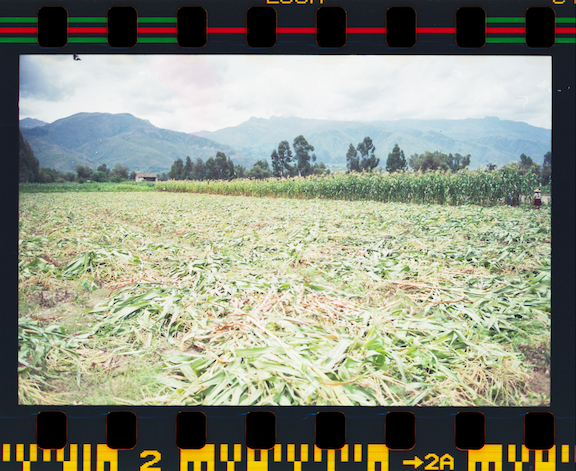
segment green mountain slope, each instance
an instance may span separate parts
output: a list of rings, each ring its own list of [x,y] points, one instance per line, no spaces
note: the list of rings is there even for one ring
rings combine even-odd
[[[237,163],[248,164],[247,158],[231,147],[198,136],[157,128],[147,121],[135,117],[129,114],[80,113],[43,126],[26,129],[22,127],[22,131],[40,162],[40,167],[50,167],[62,171],[73,171],[76,165],[87,165],[94,168],[103,163],[110,167],[120,163],[134,170],[160,172],[169,170],[174,160],[190,156],[193,161],[198,157],[205,159],[215,156],[217,151],[223,152]]]

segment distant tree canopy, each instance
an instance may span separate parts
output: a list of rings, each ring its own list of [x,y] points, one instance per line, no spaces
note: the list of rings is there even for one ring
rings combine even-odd
[[[216,157],[212,157],[208,158],[205,165],[206,169],[206,178],[213,180],[231,179],[235,177],[234,170],[234,166],[230,158],[221,152],[217,152]]]
[[[533,158],[526,156],[523,152],[520,157],[520,167],[525,170],[527,170],[534,166],[535,164],[532,159]]]
[[[248,178],[248,171],[245,166],[241,165],[236,165],[234,166],[236,177],[239,178]]]
[[[296,175],[296,168],[290,164],[293,160],[292,153],[289,142],[284,140],[279,143],[277,152],[275,149],[271,154],[272,166],[272,174],[276,177],[286,177]]]
[[[314,151],[314,147],[307,142],[303,135],[295,137],[293,144],[294,151],[298,172],[300,176],[307,176],[312,174],[312,167],[309,160],[316,161],[316,157],[314,153],[311,157],[308,152]]]
[[[399,147],[396,143],[391,153],[389,153],[386,165],[386,171],[391,173],[402,170],[405,170],[407,167],[406,159],[403,151]]]
[[[376,149],[370,137],[365,137],[363,141],[357,145],[357,150],[361,157],[360,164],[361,169],[365,171],[371,171],[379,165],[379,159],[376,158],[374,153]]]
[[[92,181],[97,182],[104,182],[108,181],[108,177],[107,177],[106,173],[105,173],[101,171],[96,171],[92,173],[91,179]]]
[[[454,173],[468,167],[470,163],[470,155],[462,156],[457,153],[454,157],[451,153],[447,155],[439,151],[431,152],[426,151],[424,154],[412,154],[408,160],[408,163],[411,168],[416,171],[439,170],[450,171]]]
[[[85,180],[90,179],[94,171],[93,169],[88,166],[77,165],[75,168],[77,174],[77,178]]]
[[[193,165],[190,157],[188,156],[187,155],[186,160],[186,161],[183,167],[181,176],[186,180],[190,180],[192,179],[192,175]]]
[[[171,167],[169,174],[170,179],[179,180],[183,180],[183,169],[184,165],[182,159],[178,158],[180,159],[175,160]]]
[[[126,166],[121,165],[120,163],[116,163],[116,164],[113,168],[109,173],[110,176],[113,177],[117,175],[122,179],[128,179],[129,177],[129,168]]]
[[[310,155],[310,152],[314,151],[314,147],[308,143],[304,136],[300,135],[294,139],[293,145],[294,151],[294,156],[288,141],[281,141],[278,146],[278,150],[274,149],[271,155],[272,167],[271,176],[278,177],[292,177],[298,175],[305,176],[326,174],[330,172],[324,163],[309,163],[316,161],[316,154]]]
[[[363,141],[358,144],[356,148],[350,143],[346,156],[347,167],[348,171],[371,171],[379,165],[380,159],[375,157],[375,151],[376,149],[370,137],[365,137]]]
[[[264,159],[257,161],[252,168],[247,174],[248,178],[263,179],[272,177],[272,172],[270,171],[268,162]]]
[[[360,163],[357,151],[353,144],[350,143],[348,151],[346,155],[347,169],[350,171],[355,171],[360,172]]]
[[[273,150],[271,154],[271,164],[264,158],[257,160],[249,170],[244,165],[234,165],[231,159],[221,152],[217,152],[215,157],[210,157],[204,162],[199,157],[194,164],[190,158],[186,156],[186,164],[181,158],[174,161],[167,178],[179,180],[189,179],[194,180],[217,180],[239,178],[264,179],[272,177],[282,178],[298,175],[319,175],[331,173],[324,163],[315,163],[316,155],[310,153],[315,148],[301,135],[293,140],[294,154],[288,141],[284,140],[279,143],[278,148]]]

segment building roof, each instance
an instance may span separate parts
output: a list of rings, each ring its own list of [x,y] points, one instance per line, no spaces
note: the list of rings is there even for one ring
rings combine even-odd
[[[136,172],[136,177],[157,177],[157,174],[155,173],[148,173]]]

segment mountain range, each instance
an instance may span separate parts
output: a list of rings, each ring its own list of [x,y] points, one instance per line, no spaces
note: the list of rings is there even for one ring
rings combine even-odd
[[[230,147],[199,136],[154,127],[149,121],[137,118],[130,114],[80,113],[44,125],[32,127],[20,126],[22,133],[40,162],[40,167],[53,168],[60,171],[74,171],[76,165],[87,165],[94,169],[104,163],[110,168],[119,163],[137,171],[158,172],[168,171],[176,159],[190,157],[194,160],[199,157],[205,160],[220,151],[232,158],[234,162],[248,164],[247,158]]]
[[[449,154],[471,155],[470,168],[484,167],[491,162],[500,166],[513,161],[519,161],[522,153],[532,157],[535,162],[542,162],[544,154],[551,150],[551,131],[521,122],[502,120],[496,117],[487,117],[483,119],[435,120],[404,119],[393,121],[375,121],[371,122],[337,121],[313,119],[272,117],[268,119],[252,118],[242,124],[212,132],[201,131],[193,134],[229,145],[250,158],[268,157],[281,140],[287,140],[291,143],[296,136],[302,134],[315,149],[316,157],[330,168],[346,166],[345,156],[351,143],[355,146],[367,136],[371,138],[376,148],[376,156],[380,158],[380,166],[385,167],[388,154],[397,143],[407,158],[410,154],[438,151]]]
[[[480,119],[442,120],[423,120],[409,119],[367,122],[326,120],[291,117],[252,118],[236,126],[213,131],[201,131],[188,134],[159,128],[130,114],[80,113],[48,124],[28,117],[20,121],[21,130],[42,166],[64,171],[73,171],[76,165],[87,165],[94,168],[105,162],[109,168],[119,163],[137,171],[165,172],[169,170],[174,160],[188,156],[194,161],[199,157],[205,160],[216,155],[217,151],[223,152],[235,162],[250,168],[257,159],[270,159],[271,153],[283,139],[291,142],[301,133],[314,148],[318,162],[323,162],[331,169],[345,168],[347,151],[351,143],[355,146],[367,136],[373,140],[381,167],[385,167],[388,154],[397,142],[407,159],[411,154],[438,151],[445,153],[471,155],[470,168],[485,167],[489,162],[500,166],[519,159],[522,152],[541,164],[545,153],[551,150],[551,130],[540,128],[523,123],[491,117]]]

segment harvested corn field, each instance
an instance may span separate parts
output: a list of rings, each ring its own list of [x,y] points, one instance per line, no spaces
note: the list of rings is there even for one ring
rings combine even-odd
[[[20,194],[19,325],[19,399],[22,404],[56,404],[323,405],[549,405],[550,293],[550,209],[500,206],[485,207],[230,196],[207,194],[157,192],[149,193]]]

